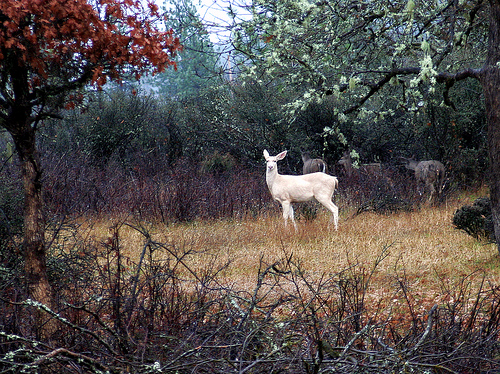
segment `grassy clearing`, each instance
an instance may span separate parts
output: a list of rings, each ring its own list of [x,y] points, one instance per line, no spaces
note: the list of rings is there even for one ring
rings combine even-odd
[[[354,267],[370,274],[383,253],[384,259],[376,267],[371,281],[372,295],[396,298],[400,296],[390,294],[403,280],[410,293],[426,306],[453,298],[454,288],[466,282],[474,289],[485,279],[487,285],[500,285],[500,260],[494,245],[481,243],[453,227],[451,220],[455,210],[477,198],[478,193],[469,193],[455,198],[440,207],[423,207],[420,211],[398,213],[385,216],[372,213],[354,214],[355,209],[341,209],[340,227],[338,232],[328,229],[328,217],[323,208],[315,221],[299,221],[299,229],[296,233],[291,225],[284,229],[278,206],[272,216],[237,221],[219,220],[170,225],[161,225],[141,223],[151,233],[154,240],[190,250],[197,253],[186,258],[186,265],[195,270],[222,265],[229,261],[230,265],[224,271],[222,281],[235,285],[237,289],[250,290],[254,285],[261,260],[269,264],[291,256],[302,265],[302,269],[314,277],[328,276]],[[129,226],[123,226],[120,232],[122,253],[137,262],[144,242],[144,236]],[[104,243],[110,235],[110,227],[117,222],[130,222],[123,218],[92,221],[92,226],[87,226],[88,234]]]
[[[371,213],[354,215],[355,208],[341,202],[341,223],[339,232],[327,230],[329,218],[323,211],[316,220],[299,222],[300,230],[284,229],[278,207],[263,210],[260,218],[240,220],[206,220],[186,224],[164,225],[115,216],[110,219],[86,219],[78,226],[65,223],[66,231],[57,237],[50,263],[64,322],[60,332],[61,346],[76,352],[85,352],[85,357],[73,353],[74,364],[89,367],[88,372],[191,372],[233,373],[252,372],[322,373],[339,372],[361,372],[372,373],[441,371],[454,372],[498,372],[500,311],[500,265],[495,246],[482,244],[452,227],[452,216],[456,209],[473,201],[478,194],[464,194],[439,207],[425,207],[418,211],[384,216]],[[38,342],[23,337],[9,345],[9,357],[15,357],[17,367],[27,367],[26,362],[42,362],[54,372],[67,367],[70,356],[62,355],[46,361],[52,349],[40,350]],[[4,336],[17,332],[18,304],[9,303],[2,297]],[[31,306],[27,304],[22,312],[29,313]],[[18,347],[26,344],[24,356]]]

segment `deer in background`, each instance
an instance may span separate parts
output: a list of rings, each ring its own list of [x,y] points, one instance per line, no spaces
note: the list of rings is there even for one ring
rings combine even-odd
[[[303,174],[307,174],[311,173],[318,172],[328,173],[328,168],[326,162],[323,160],[318,158],[314,159],[311,158],[309,152],[305,152],[301,154],[301,155],[303,162]]]
[[[435,160],[421,161],[416,161],[412,158],[399,157],[404,162],[404,166],[408,169],[414,171],[417,182],[424,184],[426,189],[430,191],[429,201],[435,201],[442,192],[444,187],[445,175],[445,166],[440,162]]]
[[[347,176],[351,177],[359,173],[366,175],[378,175],[381,171],[381,164],[377,163],[361,164],[358,170],[352,165],[352,161],[351,157],[350,152],[346,151],[343,156],[338,162],[339,165],[343,165]]]
[[[277,162],[286,156],[287,151],[284,151],[275,156],[270,156],[267,150],[263,150],[263,154],[266,161],[266,181],[272,197],[282,205],[284,222],[286,227],[288,218],[290,218],[296,230],[298,229],[294,219],[293,207],[290,205],[295,202],[305,202],[315,199],[332,213],[335,229],[338,230],[338,208],[332,201],[333,195],[335,190],[338,186],[338,182],[337,178],[321,172],[317,172],[303,175],[282,175],[278,173]]]

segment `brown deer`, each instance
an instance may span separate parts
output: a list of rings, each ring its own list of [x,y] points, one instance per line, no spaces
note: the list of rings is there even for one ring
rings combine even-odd
[[[358,174],[371,175],[378,175],[381,171],[381,164],[377,163],[361,164],[359,168],[355,168],[352,163],[350,152],[346,151],[343,156],[338,162],[339,165],[343,165],[347,176],[350,177],[354,176]]]
[[[405,167],[410,170],[414,171],[417,182],[424,184],[426,189],[430,191],[429,201],[435,201],[443,191],[445,179],[445,174],[446,174],[444,165],[440,162],[435,160],[421,161],[417,161],[412,158],[401,157]]]
[[[308,152],[305,152],[301,154],[303,162],[303,174],[307,174],[311,173],[318,172],[328,173],[328,167],[325,161],[321,159],[317,158],[313,160]]]

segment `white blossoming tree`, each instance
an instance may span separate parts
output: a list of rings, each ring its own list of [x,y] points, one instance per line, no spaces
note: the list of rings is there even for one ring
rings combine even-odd
[[[233,30],[235,49],[250,59],[248,73],[254,79],[277,83],[276,88],[293,90],[299,94],[286,108],[292,120],[296,113],[314,101],[321,101],[332,94],[336,99],[338,121],[371,121],[376,124],[377,118],[388,118],[396,108],[417,113],[424,108],[429,99],[439,97],[440,104],[454,108],[461,103],[453,102],[453,89],[456,82],[466,79],[477,79],[482,86],[488,125],[488,139],[490,170],[490,189],[497,242],[500,252],[500,0],[445,0],[441,1],[335,0],[253,0],[248,7],[253,17],[239,24]]]

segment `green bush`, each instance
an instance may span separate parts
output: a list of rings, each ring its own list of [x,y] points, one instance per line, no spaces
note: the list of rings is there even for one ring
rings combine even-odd
[[[204,173],[211,173],[215,175],[221,174],[228,171],[232,170],[236,165],[236,160],[230,153],[222,154],[217,151],[215,151],[211,154],[206,156],[201,163],[201,171]]]
[[[475,200],[471,206],[464,206],[458,209],[454,214],[453,219],[453,223],[456,228],[462,230],[477,239],[486,239],[492,242],[495,242],[495,237],[492,217],[491,208],[491,203],[489,197],[482,197]]]

